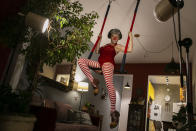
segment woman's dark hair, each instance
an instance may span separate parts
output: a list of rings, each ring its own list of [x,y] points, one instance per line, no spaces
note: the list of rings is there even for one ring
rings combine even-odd
[[[111,37],[112,34],[116,34],[119,35],[119,41],[122,37],[122,34],[120,30],[118,29],[111,29],[108,34],[108,38],[112,38]]]

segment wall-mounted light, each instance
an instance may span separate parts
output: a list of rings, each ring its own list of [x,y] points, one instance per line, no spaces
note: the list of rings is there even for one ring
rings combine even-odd
[[[86,82],[79,82],[78,85],[77,89],[78,91],[87,92],[88,90],[88,86],[90,85]]]
[[[29,26],[35,30],[39,31],[43,33],[45,32],[49,25],[49,19],[44,17],[31,12],[29,12],[26,16],[25,20],[25,24]]]
[[[130,89],[130,85],[128,83],[127,81],[127,83],[124,87],[124,88],[129,89]]]
[[[26,25],[31,27],[33,29],[40,32],[44,33],[49,26],[49,19],[45,17],[39,15],[31,12],[27,12],[29,13],[26,15],[20,12],[18,12],[18,15],[25,17],[25,23]]]
[[[154,15],[157,21],[158,20],[160,22],[164,22],[166,21],[173,15],[177,12],[179,6],[179,9],[182,9],[184,5],[184,1],[182,0],[161,0],[156,6],[154,11]]]

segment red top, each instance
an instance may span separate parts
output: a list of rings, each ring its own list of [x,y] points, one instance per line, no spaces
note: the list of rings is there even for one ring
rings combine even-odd
[[[98,61],[101,66],[102,68],[102,66],[105,62],[109,62],[113,64],[114,65],[115,64],[114,60],[115,54],[116,56],[115,48],[113,48],[117,45],[113,46],[109,44],[106,45],[100,48],[100,55],[98,59]]]

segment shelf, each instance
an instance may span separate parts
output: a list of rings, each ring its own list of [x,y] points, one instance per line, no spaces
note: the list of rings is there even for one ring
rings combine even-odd
[[[41,75],[39,75],[39,79],[38,82],[40,86],[46,86],[53,87],[62,91],[67,92],[72,90],[72,87],[67,86],[61,83],[54,80]]]

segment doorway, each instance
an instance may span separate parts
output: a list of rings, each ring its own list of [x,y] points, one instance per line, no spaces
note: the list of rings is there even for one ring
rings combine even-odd
[[[155,131],[155,129],[159,131],[163,131],[166,130],[171,131],[175,131],[175,128],[172,123],[172,118],[174,114],[179,112],[179,110],[182,105],[186,105],[186,88],[181,88],[180,83],[180,76],[173,76],[149,75],[148,78],[147,100],[146,117],[146,131]]]

